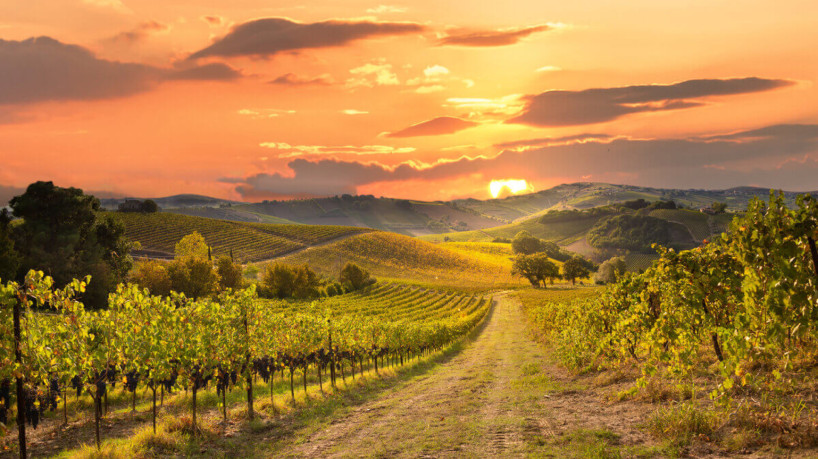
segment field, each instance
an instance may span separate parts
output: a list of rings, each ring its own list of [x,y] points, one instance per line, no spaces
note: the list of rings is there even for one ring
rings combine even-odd
[[[212,247],[214,257],[232,254],[238,262],[249,262],[270,259],[295,250],[348,235],[371,231],[365,228],[337,226],[274,224],[239,222],[161,212],[152,214],[130,213],[115,213],[116,217],[125,224],[126,236],[133,241],[138,241],[144,250],[172,255],[176,243],[183,237],[195,231],[203,235],[208,245]]]
[[[353,262],[364,268],[377,278],[393,279],[408,282],[438,285],[467,289],[505,288],[523,285],[523,281],[510,275],[510,262],[502,255],[487,255],[483,253],[475,257],[461,249],[430,243],[418,239],[386,232],[375,232],[353,236],[327,245],[302,251],[282,258],[278,261],[289,264],[307,264],[320,273],[329,276],[336,276],[345,262]]]

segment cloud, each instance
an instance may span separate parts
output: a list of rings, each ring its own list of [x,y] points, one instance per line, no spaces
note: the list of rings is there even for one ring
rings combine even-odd
[[[524,150],[542,146],[559,144],[564,143],[573,143],[589,141],[606,141],[614,138],[614,136],[598,133],[584,133],[582,134],[558,137],[550,137],[529,139],[514,141],[499,143],[494,145],[495,147],[519,150]]]
[[[522,114],[506,122],[524,124],[534,126],[565,126],[591,124],[611,121],[633,113],[663,111],[697,107],[705,104],[700,99],[710,97],[751,93],[767,91],[793,85],[792,81],[751,77],[731,79],[707,79],[691,80],[669,85],[643,85],[612,88],[600,88],[575,91],[554,90],[526,97],[527,104]]]
[[[129,14],[133,14],[133,11],[127,7],[119,0],[83,0],[82,3],[92,6],[102,8],[109,8],[120,13]]]
[[[414,33],[424,31],[425,27],[419,24],[407,22],[385,22],[332,20],[313,23],[301,23],[283,18],[265,18],[243,23],[233,28],[228,34],[207,47],[191,55],[190,59],[217,56],[227,57],[240,56],[272,56],[282,52],[289,52],[301,50],[343,46],[353,41],[370,38]]]
[[[520,94],[513,94],[492,99],[488,98],[449,98],[443,106],[452,108],[464,112],[464,116],[471,118],[496,119],[506,119],[510,116],[516,115],[523,109],[525,102]]]
[[[88,100],[127,96],[144,91],[160,81],[163,73],[160,69],[140,64],[114,62],[96,58],[90,51],[75,45],[67,45],[48,37],[40,37],[19,41],[0,40],[0,104],[7,104],[55,100]]]
[[[172,28],[169,25],[163,24],[156,21],[148,21],[140,24],[133,29],[122,32],[107,39],[105,41],[110,43],[131,44],[144,40],[146,38],[151,34],[167,32]]]
[[[218,27],[222,26],[226,22],[223,17],[216,15],[206,15],[199,18],[206,23],[211,27]]]
[[[349,72],[356,76],[347,80],[347,86],[351,88],[363,86],[366,87],[399,85],[400,82],[397,76],[392,70],[392,65],[384,62],[378,62],[376,63],[368,63],[362,66],[350,69]]]
[[[597,181],[615,181],[617,177],[626,177],[635,185],[686,188],[725,188],[748,185],[795,190],[811,190],[817,188],[815,178],[818,174],[818,125],[778,125],[729,134],[747,141],[723,140],[705,140],[698,138],[633,140],[626,138],[612,139],[604,134],[585,134],[575,137],[578,141],[584,136],[600,137],[582,142],[563,138],[564,142],[523,151],[505,150],[493,157],[481,156],[439,161],[429,165],[420,165],[410,162],[391,167],[382,164],[330,159],[311,161],[301,158],[287,164],[293,174],[259,174],[244,178],[228,178],[223,181],[237,184],[237,191],[246,197],[291,194],[289,190],[316,195],[329,195],[346,192],[354,193],[358,187],[380,182],[453,180],[464,177],[481,176],[487,181],[499,177],[520,177],[532,182],[592,180]]]
[[[31,103],[52,100],[91,100],[123,97],[146,91],[166,80],[191,79],[225,80],[237,77],[238,72],[223,64],[212,64],[184,69],[169,69],[134,63],[125,63],[100,59],[88,50],[79,46],[62,43],[49,37],[38,37],[20,41],[9,41],[0,39],[0,104],[14,104]]]
[[[237,111],[238,114],[244,116],[248,116],[254,119],[262,119],[275,118],[284,115],[291,114],[295,114],[297,110],[285,109],[248,109],[244,108]]]
[[[478,123],[457,118],[456,117],[439,117],[413,125],[401,130],[387,134],[387,137],[397,138],[421,136],[442,135],[451,134],[478,125]]]
[[[466,32],[456,32],[441,39],[438,44],[442,46],[447,45],[475,47],[492,47],[513,45],[517,43],[521,40],[535,33],[547,31],[554,29],[551,25],[540,25],[527,27],[506,29]]]
[[[323,74],[316,77],[305,77],[297,75],[293,73],[286,73],[268,82],[270,84],[290,86],[301,86],[318,85],[323,86],[332,85],[334,81],[330,74]]]
[[[365,11],[370,14],[398,13],[402,13],[406,12],[409,8],[399,6],[385,5],[380,5],[372,9],[371,7]]]
[[[369,114],[369,112],[367,111],[362,111],[354,109],[346,109],[341,111],[341,113],[348,115],[358,115]]]
[[[561,67],[555,66],[547,65],[549,66],[544,66],[536,69],[536,72],[552,72],[561,71],[562,69]]]
[[[186,69],[175,71],[168,74],[167,78],[171,80],[192,80],[227,81],[237,79],[243,76],[241,72],[223,63],[210,63],[204,65],[191,67]]]
[[[258,145],[262,147],[279,151],[278,158],[289,158],[310,155],[372,155],[395,154],[404,154],[414,152],[416,148],[408,147],[396,147],[381,145],[375,145],[353,146],[349,145],[343,146],[301,145],[291,145],[287,143],[279,142],[263,142]]]

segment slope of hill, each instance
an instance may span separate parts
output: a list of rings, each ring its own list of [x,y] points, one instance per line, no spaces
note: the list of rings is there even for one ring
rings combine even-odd
[[[353,262],[361,266],[377,278],[396,279],[415,282],[420,281],[427,283],[452,287],[469,288],[505,287],[523,285],[523,280],[510,276],[510,261],[502,255],[494,254],[482,257],[467,253],[462,248],[453,250],[445,245],[434,244],[394,233],[373,232],[353,236],[325,245],[300,251],[277,260],[289,264],[307,264],[321,274],[337,277],[341,267],[347,262]],[[484,251],[478,247],[478,252]]]
[[[195,231],[201,233],[212,248],[214,257],[232,253],[237,262],[258,261],[275,257],[305,247],[323,243],[346,235],[369,231],[370,229],[338,226],[274,224],[239,222],[198,217],[162,212],[149,214],[133,213],[114,213],[125,224],[126,236],[131,240],[140,242],[143,250],[142,254],[153,257],[172,257],[175,245],[181,238]]]

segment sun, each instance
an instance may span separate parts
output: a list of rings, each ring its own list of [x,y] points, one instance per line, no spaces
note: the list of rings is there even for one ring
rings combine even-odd
[[[533,191],[533,188],[523,179],[504,179],[502,180],[492,180],[489,185],[489,191],[493,198],[497,198],[499,196],[503,189],[507,189],[512,194],[516,194],[527,191]]]

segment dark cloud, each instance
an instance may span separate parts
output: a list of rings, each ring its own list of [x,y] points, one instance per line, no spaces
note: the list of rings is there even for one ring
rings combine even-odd
[[[356,40],[382,36],[400,35],[423,31],[425,27],[417,23],[391,22],[352,21],[333,20],[314,23],[300,23],[282,18],[264,18],[241,24],[233,28],[228,34],[207,47],[191,55],[191,59],[215,56],[271,56],[278,53],[306,49],[342,46]]]
[[[97,58],[88,50],[76,45],[65,44],[48,37],[39,37],[20,41],[0,40],[0,104],[16,104],[55,100],[91,100],[124,97],[148,90],[165,80],[182,79],[201,79],[223,80],[238,77],[238,72],[223,64],[211,64],[183,69],[167,69],[140,64],[116,62]]]
[[[164,32],[170,30],[170,26],[154,21],[147,21],[128,31],[122,32],[106,40],[111,43],[119,43],[130,44],[141,41],[153,33]]]
[[[510,29],[455,33],[447,36],[440,40],[439,45],[449,45],[475,47],[492,47],[512,45],[517,43],[522,39],[534,33],[551,30],[553,27],[546,25],[538,25],[529,27]]]
[[[20,41],[12,41],[0,40],[0,104],[32,102],[48,100],[99,99],[126,96],[146,90],[162,78],[161,70],[146,65],[108,61],[96,58],[90,51],[75,45],[67,45],[48,37],[39,37]]]
[[[453,117],[439,117],[413,125],[399,131],[387,134],[387,137],[397,138],[404,137],[426,136],[451,134],[477,125],[478,123],[468,121]]]
[[[351,161],[325,160],[315,162],[299,159],[288,163],[294,174],[288,177],[277,174],[260,174],[245,178],[224,180],[238,185],[237,190],[246,197],[258,197],[264,194],[282,196],[300,193],[323,195],[354,192],[358,187],[374,183],[407,180],[444,180],[480,174],[487,180],[498,177],[520,177],[534,182],[570,179],[604,181],[626,181],[635,185],[687,188],[725,188],[746,185],[799,190],[818,190],[818,125],[779,125],[730,135],[750,140],[707,140],[699,138],[677,139],[634,140],[623,138],[607,141],[589,140],[585,142],[563,143],[523,151],[505,150],[495,157],[462,158],[455,161],[444,161],[421,169],[408,163],[392,168],[375,163],[364,164]],[[766,137],[758,137],[759,132],[765,133]]]
[[[644,85],[613,88],[603,88],[574,91],[555,90],[527,97],[527,104],[521,115],[511,119],[506,122],[540,126],[559,126],[582,125],[611,121],[626,115],[643,112],[663,111],[695,107],[703,104],[699,99],[712,96],[732,95],[767,91],[795,84],[786,80],[750,77],[733,79],[708,79],[692,80],[670,85]]]
[[[223,63],[210,63],[204,65],[188,68],[181,70],[174,71],[168,74],[167,78],[173,80],[216,80],[225,81],[232,80],[242,77],[241,72]]]
[[[299,76],[293,73],[287,73],[278,77],[273,80],[269,81],[270,84],[292,86],[324,85],[324,86],[333,84],[334,82],[331,76],[327,74],[314,77],[305,77]]]

